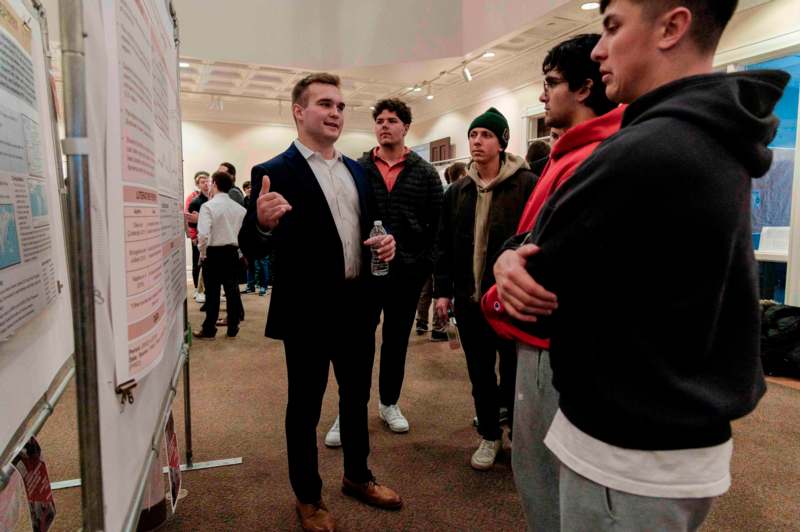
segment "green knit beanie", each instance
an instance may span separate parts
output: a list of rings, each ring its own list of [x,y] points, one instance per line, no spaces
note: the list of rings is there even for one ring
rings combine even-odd
[[[491,107],[484,113],[475,118],[469,126],[468,135],[474,128],[479,127],[485,128],[493,132],[497,137],[502,148],[506,150],[510,136],[508,123],[504,115],[495,108]]]

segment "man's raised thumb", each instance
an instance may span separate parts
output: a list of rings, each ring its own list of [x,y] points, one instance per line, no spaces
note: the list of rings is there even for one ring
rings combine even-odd
[[[263,195],[269,192],[270,190],[270,186],[271,184],[268,175],[263,175],[262,178],[261,188],[259,194],[259,196]]]

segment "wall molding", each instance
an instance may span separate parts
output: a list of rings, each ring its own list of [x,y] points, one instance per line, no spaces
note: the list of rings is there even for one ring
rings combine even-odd
[[[759,41],[751,43],[720,52],[715,55],[714,62],[715,67],[726,65],[731,63],[757,61],[762,59],[766,56],[777,54],[795,49],[800,50],[800,28],[792,31]]]

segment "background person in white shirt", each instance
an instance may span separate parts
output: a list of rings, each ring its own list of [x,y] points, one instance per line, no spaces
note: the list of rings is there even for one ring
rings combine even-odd
[[[220,287],[224,288],[227,301],[227,336],[234,337],[238,334],[241,309],[241,302],[238,285],[239,258],[238,253],[238,234],[246,213],[245,209],[229,197],[228,192],[234,183],[228,172],[218,172],[212,175],[211,199],[201,206],[198,221],[198,245],[206,294],[206,317],[200,330],[192,332],[196,338],[213,339],[216,333],[216,324],[219,313],[220,299]]]

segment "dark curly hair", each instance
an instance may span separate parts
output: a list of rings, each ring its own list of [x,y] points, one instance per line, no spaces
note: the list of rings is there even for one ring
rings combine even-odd
[[[410,125],[412,122],[412,115],[411,110],[407,104],[401,100],[396,98],[389,99],[384,99],[377,102],[372,113],[373,120],[376,120],[380,113],[386,110],[395,113],[400,120],[406,125]]]
[[[590,94],[584,103],[598,116],[602,115],[615,108],[617,104],[608,99],[599,69],[599,64],[592,60],[590,54],[600,38],[600,34],[581,34],[560,43],[548,51],[542,66],[542,72],[546,75],[551,71],[557,69],[567,81],[570,91],[578,91],[589,78],[593,82],[590,90]]]

